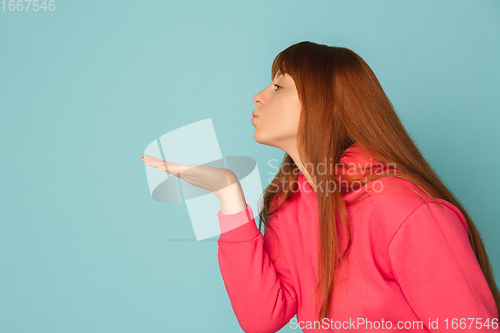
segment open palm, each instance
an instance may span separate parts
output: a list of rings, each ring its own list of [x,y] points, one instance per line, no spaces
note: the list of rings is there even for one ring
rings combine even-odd
[[[202,165],[192,164],[186,165],[169,162],[148,155],[144,155],[141,160],[145,162],[145,165],[156,168],[160,171],[164,171],[185,181],[190,184],[214,193],[219,197],[226,190],[234,186],[239,187],[239,183],[235,173],[226,168],[220,168]]]

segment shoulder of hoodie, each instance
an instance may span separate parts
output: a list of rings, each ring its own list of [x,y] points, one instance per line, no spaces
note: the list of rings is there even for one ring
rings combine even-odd
[[[412,213],[424,205],[438,206],[423,190],[416,185],[408,180],[393,176],[387,176],[366,184],[352,196],[347,195],[346,206],[351,206],[361,219],[370,221],[376,224],[378,228],[384,229],[387,236],[391,238],[397,231]],[[467,229],[465,220],[460,210],[450,203],[441,199],[436,199],[441,205],[439,214],[446,214],[455,218],[455,214],[462,225]],[[358,197],[361,199],[357,202],[351,199]],[[431,214],[437,210],[426,210]]]
[[[343,196],[348,210],[355,215],[354,220],[350,219],[349,223],[366,222],[371,223],[370,229],[377,233],[383,233],[389,241],[403,224],[409,216],[424,204],[436,205],[432,199],[422,190],[417,186],[408,180],[393,176],[386,176],[366,184],[359,189]],[[442,214],[446,214],[446,216],[456,218],[457,216],[467,231],[467,225],[465,219],[459,209],[447,201],[440,199],[436,199],[441,205]],[[287,200],[276,214],[280,215],[289,209],[295,209],[299,200],[299,194],[294,194]],[[360,197],[359,201],[352,200]]]

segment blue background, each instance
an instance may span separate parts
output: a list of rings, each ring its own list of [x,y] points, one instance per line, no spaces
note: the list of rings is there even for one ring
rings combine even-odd
[[[151,200],[141,155],[149,142],[170,131],[199,120],[212,118],[223,156],[244,155],[257,160],[264,188],[272,174],[283,151],[254,142],[251,121],[252,97],[271,82],[270,65],[279,51],[302,40],[351,48],[369,63],[423,154],[465,206],[482,235],[498,282],[500,274],[499,177],[500,69],[500,2],[496,0],[386,1],[251,1],[56,1],[56,11],[12,11],[0,9],[0,143],[1,147],[0,248],[0,333],[39,332],[241,332],[219,272],[216,241],[168,242],[166,238],[195,239],[185,204],[162,204]],[[286,325],[282,332],[297,332]]]

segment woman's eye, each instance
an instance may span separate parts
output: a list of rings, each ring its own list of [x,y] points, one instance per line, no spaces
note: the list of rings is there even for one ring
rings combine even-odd
[[[273,85],[276,87],[275,91],[278,90],[278,86],[280,88],[282,88],[282,87],[276,84]]]

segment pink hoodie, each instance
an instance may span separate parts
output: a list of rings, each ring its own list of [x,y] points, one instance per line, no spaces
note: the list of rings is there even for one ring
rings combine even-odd
[[[441,207],[434,203],[419,188],[408,181],[390,176],[369,183],[360,189],[343,195],[347,208],[352,240],[347,276],[345,265],[341,265],[328,317],[319,323],[314,308],[313,293],[318,281],[317,260],[318,240],[318,218],[316,192],[300,172],[297,178],[299,190],[268,221],[276,233],[266,226],[263,237],[257,227],[250,206],[238,213],[227,215],[218,212],[221,232],[218,253],[219,266],[233,309],[240,325],[245,332],[276,332],[288,324],[290,328],[310,332],[352,331],[458,332],[498,332],[498,314],[494,299],[469,242],[466,222],[460,211],[449,202],[439,199]],[[356,144],[347,149],[341,161],[363,167],[370,156]],[[370,191],[370,196],[354,204],[349,202],[363,191]],[[346,238],[340,239],[341,249],[345,250]],[[411,189],[428,199],[419,198]]]

